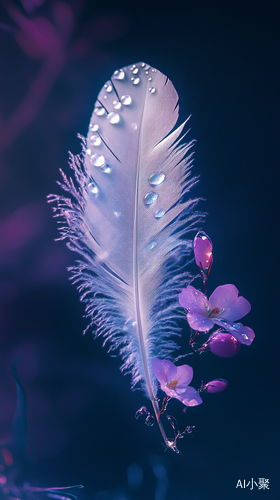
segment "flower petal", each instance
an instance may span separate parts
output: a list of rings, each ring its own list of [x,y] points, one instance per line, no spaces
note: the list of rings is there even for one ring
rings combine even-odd
[[[208,318],[204,315],[197,313],[193,313],[191,312],[187,314],[187,319],[190,326],[193,330],[201,332],[207,332],[214,326],[214,322],[212,318]]]
[[[218,320],[220,319],[213,318],[213,321],[220,326],[221,326],[231,333],[231,335],[241,342],[242,344],[249,345],[251,344],[255,337],[254,331],[249,327],[245,326],[244,326],[240,323],[233,323],[231,324],[226,321]]]
[[[182,307],[189,310],[190,312],[194,312],[199,313],[203,315],[207,315],[207,313],[209,306],[207,297],[201,292],[192,286],[190,285],[185,289],[183,289],[179,296],[179,301]]]
[[[182,394],[180,395],[180,399],[184,405],[189,406],[196,406],[202,403],[203,403],[203,401],[199,394],[198,390],[197,392],[193,387],[188,387],[186,391]]]
[[[156,358],[152,362],[152,366],[153,372],[155,376],[160,383],[161,384],[166,384],[170,381],[176,377],[177,368],[171,361],[167,360],[160,360]]]
[[[228,320],[229,321],[234,321],[238,320],[242,318],[251,310],[251,305],[248,300],[247,300],[243,297],[241,296],[237,298],[235,302],[231,303],[226,309],[222,315],[222,317]]]
[[[178,394],[180,394],[184,392],[187,388],[193,377],[193,368],[188,365],[182,365],[177,367],[177,370],[176,379],[178,382],[174,391]]]
[[[218,308],[220,312],[227,310],[232,303],[235,303],[238,297],[238,289],[234,285],[230,284],[225,284],[227,285],[218,286],[211,295],[209,299],[209,306],[211,310]],[[223,318],[225,313],[222,313]]]

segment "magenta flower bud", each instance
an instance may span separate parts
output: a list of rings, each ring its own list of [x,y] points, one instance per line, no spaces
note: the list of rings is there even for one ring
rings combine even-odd
[[[228,384],[228,382],[224,379],[216,379],[214,380],[213,380],[204,385],[205,386],[201,389],[204,391],[208,393],[217,393],[222,391],[225,390]]]
[[[194,251],[195,258],[196,264],[204,269],[208,269],[213,261],[212,251],[213,247],[211,240],[205,232],[201,231],[197,233],[194,239],[193,247]]]
[[[222,357],[229,357],[233,356],[239,352],[241,346],[241,342],[235,338],[229,333],[214,333],[209,337],[208,344],[211,352],[216,355]]]

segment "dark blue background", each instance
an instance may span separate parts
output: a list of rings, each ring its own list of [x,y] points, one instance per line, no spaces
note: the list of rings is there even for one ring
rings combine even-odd
[[[0,315],[0,423],[2,436],[9,436],[16,402],[15,387],[8,369],[15,359],[19,360],[18,371],[27,393],[29,436],[29,461],[21,478],[43,487],[84,483],[85,489],[78,498],[95,500],[150,499],[163,500],[202,499],[276,498],[278,489],[279,445],[279,216],[279,31],[277,2],[202,2],[109,2],[37,0],[38,6],[9,1],[1,5],[0,58],[0,231],[1,298]],[[87,325],[77,291],[69,283],[66,267],[73,263],[75,257],[62,242],[54,243],[58,230],[45,196],[57,191],[58,168],[67,169],[68,151],[81,152],[77,132],[86,135],[94,102],[101,87],[116,68],[143,60],[170,77],[179,94],[181,122],[192,113],[190,138],[196,138],[194,174],[202,177],[192,196],[201,196],[200,209],[208,213],[204,227],[214,243],[214,263],[208,287],[210,293],[219,284],[233,283],[252,304],[252,310],[243,322],[254,329],[256,337],[251,347],[243,346],[237,357],[222,359],[210,354],[197,358],[195,384],[217,377],[226,378],[230,384],[224,393],[204,397],[203,405],[192,409],[179,422],[195,425],[194,434],[179,442],[183,457],[163,451],[158,430],[134,419],[135,410],[148,402],[139,391],[131,392],[129,377],[123,377],[119,371],[120,360],[107,356],[100,340],[94,341],[90,333],[83,337],[82,332]],[[44,41],[56,35],[60,42],[53,50],[36,43],[19,24],[21,18],[12,9],[15,5],[22,15],[35,23]],[[270,480],[270,491],[236,489],[237,480],[266,478]],[[50,67],[29,100],[21,107],[47,60],[51,60]],[[182,407],[172,402],[169,409],[178,415]],[[49,56],[63,46],[63,58]],[[37,20],[39,15],[49,21],[48,27]]]

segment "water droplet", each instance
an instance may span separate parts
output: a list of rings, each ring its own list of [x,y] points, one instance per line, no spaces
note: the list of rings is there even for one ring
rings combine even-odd
[[[134,75],[138,73],[139,71],[139,70],[137,67],[133,69],[132,72]]]
[[[160,173],[156,172],[152,174],[148,179],[149,184],[154,187],[157,186],[158,186],[163,183],[166,177],[164,173]]]
[[[108,93],[112,92],[113,88],[112,84],[110,84],[112,83],[108,81],[104,86],[104,87],[107,93],[108,91]]]
[[[153,94],[157,91],[156,90],[154,87],[150,87],[149,90],[150,93]]]
[[[150,192],[144,196],[144,202],[146,206],[149,206],[156,202],[159,196],[158,194],[154,192]]]
[[[152,72],[156,72],[156,69],[154,68],[153,67]]]
[[[137,130],[137,124],[136,123],[132,123],[131,126],[133,130]]]
[[[107,95],[105,95],[104,94],[103,99],[107,99]]]
[[[101,171],[107,174],[111,173],[111,167],[106,164],[103,164],[101,167]]]
[[[136,327],[136,323],[137,324],[135,319],[130,318],[128,319],[127,319],[125,323],[124,330],[128,330],[133,329]]]
[[[151,251],[152,250],[157,247],[157,242],[155,241],[153,241],[149,243],[148,247]]]
[[[165,212],[164,210],[158,210],[155,214],[155,218],[158,219],[160,219],[164,216]]]
[[[98,188],[95,182],[93,181],[91,181],[88,185],[88,190],[89,192],[95,194],[93,195],[97,195],[99,190],[98,189]]]
[[[99,135],[93,135],[90,137],[90,141],[93,146],[100,146],[102,141]]]
[[[145,406],[142,407],[138,410],[137,410],[135,414],[135,418],[138,419],[141,415],[145,414],[146,415],[148,414],[147,410]]]
[[[127,95],[123,95],[121,98],[121,100],[122,104],[126,106],[131,104],[132,103],[132,99],[131,96]]]
[[[95,107],[94,111],[97,116],[103,116],[105,113],[105,108],[101,107],[102,106],[98,106],[96,107]]]
[[[138,85],[140,82],[140,78],[139,77],[135,78],[133,78],[135,77],[131,78],[131,80],[133,84],[134,85]]]
[[[89,127],[91,131],[97,131],[99,128],[100,127],[96,124],[90,124],[90,127]]]
[[[147,65],[143,62],[140,64],[142,68],[143,68]]]
[[[119,114],[114,112],[110,112],[107,117],[111,124],[118,124],[120,121],[120,116]]]
[[[149,71],[145,71],[145,74],[148,75],[149,73]]]
[[[148,81],[152,81],[152,77],[148,77]]]
[[[121,109],[122,105],[121,102],[120,102],[116,100],[114,101],[113,102],[113,107],[118,110]]]
[[[152,427],[153,426],[155,422],[155,418],[149,414],[146,418],[145,420],[145,424],[149,427]]]
[[[132,70],[136,68],[136,65],[135,64],[131,66],[130,69]]]
[[[86,148],[86,153],[88,156],[91,155],[91,150],[89,147],[87,150]]]
[[[115,212],[114,210],[113,215],[118,218],[120,216],[120,212],[116,211]]]
[[[116,70],[113,75],[114,78],[119,80],[123,80],[125,77],[125,73],[123,69],[119,69],[121,70]]]
[[[105,160],[104,156],[97,154],[93,154],[90,160],[90,161],[93,166],[100,167],[105,164]]]

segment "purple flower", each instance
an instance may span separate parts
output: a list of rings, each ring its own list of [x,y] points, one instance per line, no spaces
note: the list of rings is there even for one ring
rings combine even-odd
[[[213,380],[204,385],[201,390],[210,393],[214,393],[221,392],[226,389],[227,385],[228,387],[228,382],[224,379],[217,379]]]
[[[193,246],[196,264],[204,269],[208,269],[213,262],[213,258],[212,253],[213,247],[212,243],[210,239],[205,232],[201,231],[197,233],[194,239],[194,244]]]
[[[179,399],[185,406],[195,406],[200,404],[203,402],[198,392],[192,387],[188,387],[193,377],[193,368],[187,365],[175,366],[170,360],[164,360],[154,359],[152,363],[153,372],[160,384],[161,389],[165,392],[168,397]]]
[[[239,352],[241,346],[241,342],[234,337],[229,333],[223,333],[218,330],[218,331],[211,334],[206,344],[209,346],[211,352],[216,355],[222,357],[229,357],[233,356]]]
[[[250,345],[254,339],[255,335],[252,329],[234,321],[240,319],[250,311],[251,307],[250,303],[242,296],[239,297],[237,288],[231,284],[218,286],[211,295],[209,299],[201,292],[190,285],[179,294],[179,302],[184,308],[188,310],[187,319],[190,326],[193,330],[201,332],[208,332],[216,324],[222,327],[229,332],[238,340],[243,344]]]

